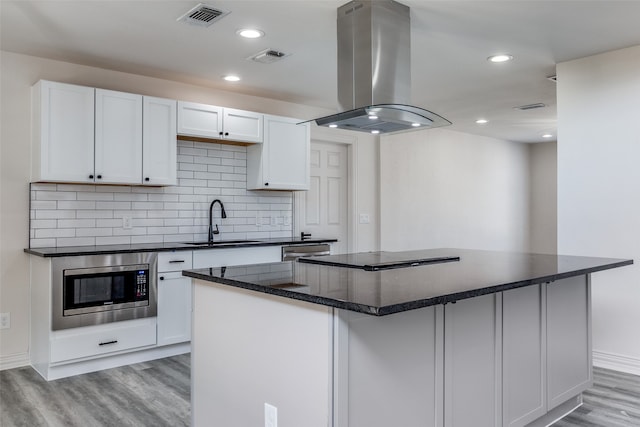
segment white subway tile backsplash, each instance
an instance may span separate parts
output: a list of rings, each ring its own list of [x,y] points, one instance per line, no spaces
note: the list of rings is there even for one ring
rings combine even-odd
[[[96,219],[59,219],[57,222],[57,228],[81,228],[96,227]]]
[[[138,201],[147,201],[150,195],[146,194],[136,193],[115,193],[114,196],[113,200],[116,201],[127,201],[131,202]]]
[[[35,191],[35,200],[76,200],[76,192],[60,191]]]
[[[97,208],[102,210],[102,208],[96,206],[96,203],[109,203],[107,202],[83,201],[57,201],[57,209],[78,210],[93,210]]]
[[[145,235],[142,235],[138,236],[131,236],[130,238],[131,244],[137,244],[158,243],[162,243],[163,241],[163,236],[154,235],[152,236]]]
[[[48,238],[69,237],[76,237],[76,229],[59,229],[55,228],[53,229],[35,229],[35,238]]]
[[[123,186],[110,186],[90,184],[30,184],[31,207],[30,246],[37,247],[180,242],[207,239],[209,207],[212,200],[218,198],[224,202],[228,217],[222,220],[217,206],[214,211],[214,218],[221,232],[217,240],[283,237],[292,236],[292,192],[246,191],[246,147],[185,141],[178,141],[178,185],[169,187]],[[133,228],[123,229],[123,217],[131,217]]]
[[[114,193],[107,193],[87,192],[77,192],[77,200],[83,200],[106,201],[110,201],[114,200]]]
[[[94,237],[99,236],[109,236],[113,235],[113,228],[80,228],[75,230],[77,237],[83,237],[90,236]]]
[[[60,238],[56,239],[56,246],[60,247],[75,246],[92,246],[96,244],[95,237],[76,237],[74,238]]]
[[[131,242],[131,237],[127,236],[108,236],[106,237],[96,237],[96,245],[104,245],[125,244],[130,244]]]
[[[164,208],[164,203],[162,202],[133,202],[131,206],[132,209],[137,210],[160,210]]]

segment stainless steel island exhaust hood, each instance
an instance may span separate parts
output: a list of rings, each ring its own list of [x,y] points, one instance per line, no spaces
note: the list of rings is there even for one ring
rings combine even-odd
[[[354,0],[338,8],[337,26],[338,56],[338,100],[344,112],[314,120],[318,125],[374,133],[389,133],[413,129],[428,128],[450,125],[452,123],[436,114],[421,108],[409,105],[411,92],[410,33],[410,8],[392,0]]]

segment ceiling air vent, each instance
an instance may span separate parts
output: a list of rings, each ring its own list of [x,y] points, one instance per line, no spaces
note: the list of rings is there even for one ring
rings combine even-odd
[[[200,26],[208,27],[231,12],[218,9],[211,6],[200,3],[176,20],[179,21]]]
[[[283,52],[268,48],[246,59],[265,64],[270,64],[277,61],[281,60],[286,57],[290,55]]]
[[[542,103],[534,103],[536,104],[531,104],[515,107],[513,108],[518,109],[524,111],[535,109],[542,108],[546,107],[546,105]]]

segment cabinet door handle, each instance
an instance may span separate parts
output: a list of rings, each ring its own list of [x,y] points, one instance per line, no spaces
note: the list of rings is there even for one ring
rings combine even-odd
[[[270,184],[267,182],[263,185],[267,186]]]
[[[99,345],[100,346],[108,345],[117,343],[119,341],[117,340],[111,340],[113,341],[100,342]]]
[[[90,174],[89,177],[89,179],[94,179],[94,175],[92,174]]]
[[[229,133],[227,132],[226,131],[224,135],[226,136],[229,136]]]
[[[97,179],[102,179],[102,175],[97,175]]]
[[[147,182],[151,180],[150,179],[149,177],[145,177],[145,181]]]
[[[184,260],[170,260],[169,263],[183,263],[186,261]]]
[[[223,136],[223,132],[221,130],[219,133],[220,136]]]
[[[165,277],[164,276],[160,276],[159,279],[160,280],[165,280]]]

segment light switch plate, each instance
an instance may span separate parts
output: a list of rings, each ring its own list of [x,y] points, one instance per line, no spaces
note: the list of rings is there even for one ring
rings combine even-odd
[[[370,223],[370,219],[369,214],[359,214],[359,223],[362,224],[368,224]]]
[[[8,313],[0,313],[0,329],[9,329],[11,326],[10,312],[6,312]]]

